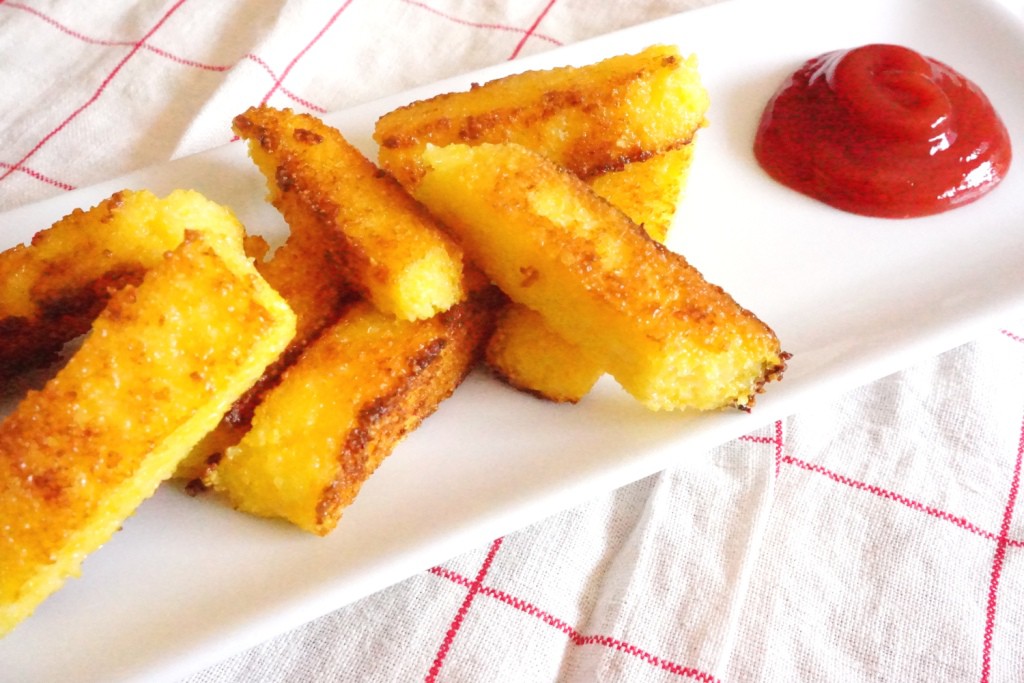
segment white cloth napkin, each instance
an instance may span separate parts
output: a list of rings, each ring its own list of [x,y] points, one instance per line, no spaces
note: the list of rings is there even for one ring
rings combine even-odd
[[[1024,526],[1019,499],[1024,398],[1024,324],[933,359],[718,448],[697,468],[668,470],[508,536],[197,674],[191,681],[396,680],[479,681],[979,681],[1017,681],[1024,677]]]
[[[1024,509],[1019,499],[1024,428],[1024,321],[1008,321],[972,343],[844,396],[823,396],[819,405],[709,452],[698,465],[663,472],[501,538],[190,677],[190,683],[241,681],[1024,681]],[[333,111],[435,80],[699,6],[700,0],[472,2],[468,0],[285,0],[212,3],[195,0],[116,0],[100,3],[0,1],[0,211],[229,141],[231,117],[258,101],[320,113]]]

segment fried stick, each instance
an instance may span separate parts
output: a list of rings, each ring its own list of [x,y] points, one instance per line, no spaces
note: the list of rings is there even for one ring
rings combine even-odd
[[[186,228],[205,232],[209,238],[241,245],[244,229],[229,210],[192,191],[177,190],[161,200],[148,191],[121,190],[88,211],[79,209],[34,236],[30,244],[16,246],[0,254],[0,380],[52,362],[64,344],[85,332],[109,298],[111,292],[129,284],[139,284],[145,272],[181,242]]]
[[[605,371],[601,361],[555,332],[540,314],[518,303],[510,302],[499,317],[485,350],[486,364],[494,374],[511,386],[549,401],[576,403],[586,395]],[[585,182],[600,196],[608,200],[644,229],[654,239],[663,243],[673,218],[692,156],[693,143],[638,162],[630,163],[622,170],[590,177]]]
[[[629,393],[652,409],[713,409],[731,405],[748,409],[766,382],[781,375],[787,357],[772,330],[720,288],[709,283],[684,258],[652,240],[626,216],[593,193],[582,181],[543,157],[518,145],[496,145],[428,147],[423,154],[424,174],[412,192],[443,221],[458,240],[469,258],[512,299],[537,311],[556,332],[597,358]]]
[[[379,162],[404,185],[410,188],[423,171],[419,156],[426,145],[498,143],[514,142],[539,152],[583,178],[622,169],[626,164],[690,143],[698,129],[704,125],[708,96],[700,81],[695,57],[683,58],[674,46],[652,46],[637,54],[616,56],[591,65],[521,73],[476,86],[467,91],[444,94],[402,107],[378,119],[373,136],[380,146]]]
[[[324,536],[336,526],[345,507],[352,502],[366,480],[404,437],[450,396],[479,358],[481,344],[490,331],[494,293],[485,287],[451,309],[427,320],[402,321],[379,312],[366,302],[356,304],[312,342],[255,409],[251,428],[237,445],[227,448],[224,457],[207,477],[207,484],[226,495],[233,505],[243,511],[262,516],[283,518],[312,533]]]
[[[280,297],[268,287],[242,253],[216,247],[198,233],[188,232],[184,242],[149,271],[138,286],[127,286],[113,295],[80,348],[43,390],[31,392],[0,425],[0,635],[9,631],[70,576],[78,575],[83,558],[103,544],[174,469],[177,464],[286,345],[294,331],[294,316]]]
[[[376,124],[375,139],[380,143],[379,162],[406,186],[412,186],[421,172],[419,156],[426,144],[516,142],[548,157],[585,179],[596,192],[620,208],[658,241],[665,241],[692,156],[695,134],[704,124],[708,101],[692,56],[684,60],[673,46],[651,46],[639,54],[617,56],[595,64],[516,74],[480,85],[463,92],[446,94],[407,105],[382,117]],[[510,385],[549,400],[577,403],[606,370],[529,311],[511,310],[500,317],[486,353],[486,361],[491,370]]]
[[[460,251],[435,224],[434,219],[411,199],[392,178],[383,173],[343,138],[340,132],[315,117],[262,106],[253,108],[234,118],[234,128],[238,135],[249,142],[250,155],[267,179],[271,202],[278,208],[296,236],[322,229],[330,235],[329,253],[350,286],[380,310],[405,320],[424,319],[449,308],[464,297]]]

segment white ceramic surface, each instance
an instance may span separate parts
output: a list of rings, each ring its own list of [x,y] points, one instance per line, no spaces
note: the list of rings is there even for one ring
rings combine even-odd
[[[794,358],[784,381],[771,387],[752,413],[650,414],[606,380],[578,407],[550,405],[509,390],[482,374],[475,375],[375,473],[331,537],[314,539],[285,525],[239,515],[212,500],[190,498],[167,485],[135,515],[112,541],[86,561],[82,578],[73,580],[0,643],[0,679],[16,681],[171,680],[375,591],[450,557],[599,493],[668,467],[699,466],[706,449],[806,406],[969,340],[979,330],[1024,313],[1024,160],[1018,160],[1001,187],[981,202],[936,217],[893,222],[843,214],[773,183],[754,163],[750,143],[762,106],[784,77],[807,58],[831,49],[871,42],[898,42],[943,60],[981,84],[1005,119],[1019,155],[1024,150],[1024,24],[1003,5],[985,0],[863,0],[859,2],[733,0],[409,92],[326,118],[372,156],[370,133],[377,116],[405,102],[524,69],[587,63],[656,43],[677,43],[684,52],[696,52],[713,101],[671,245],[775,328]],[[263,202],[263,182],[238,143],[0,215],[0,247],[12,246],[77,206],[90,206],[121,187],[145,187],[163,193],[177,187],[192,187],[232,207],[249,227],[279,240],[285,227],[275,211]]]

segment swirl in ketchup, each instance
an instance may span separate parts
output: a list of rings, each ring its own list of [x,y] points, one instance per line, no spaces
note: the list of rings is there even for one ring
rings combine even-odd
[[[840,209],[869,216],[904,218],[934,214],[974,201],[993,189],[1007,173],[1012,157],[1008,131],[979,87],[947,65],[897,45],[873,44],[853,49],[833,51],[808,61],[783,84],[764,110],[754,145],[756,159],[773,178],[790,187]]]

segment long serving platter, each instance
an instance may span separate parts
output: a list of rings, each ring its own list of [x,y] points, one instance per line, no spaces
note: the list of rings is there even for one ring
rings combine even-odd
[[[595,61],[662,42],[696,54],[712,103],[670,245],[775,329],[793,359],[784,380],[759,399],[752,413],[658,414],[646,412],[606,379],[579,406],[552,405],[515,392],[482,373],[474,374],[371,478],[332,536],[317,539],[283,524],[240,515],[212,499],[191,499],[173,484],[161,488],[106,546],[85,561],[82,578],[71,581],[0,642],[0,675],[4,680],[171,681],[546,516],[665,468],[699,466],[707,449],[961,343],[1024,312],[1024,169],[1013,166],[1003,185],[982,201],[939,216],[900,222],[842,214],[775,184],[755,164],[750,145],[762,107],[783,78],[806,59],[828,50],[876,42],[900,43],[948,63],[982,86],[1008,125],[1016,151],[1024,150],[1024,24],[1000,4],[984,0],[873,0],[846,2],[732,0],[452,79],[324,117],[373,158],[372,129],[378,116],[407,102],[515,72]],[[76,207],[91,206],[120,188],[147,188],[162,194],[179,187],[193,188],[232,208],[249,228],[280,242],[286,226],[264,199],[264,185],[241,144],[233,144],[0,214],[0,249],[15,245]]]

